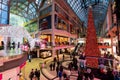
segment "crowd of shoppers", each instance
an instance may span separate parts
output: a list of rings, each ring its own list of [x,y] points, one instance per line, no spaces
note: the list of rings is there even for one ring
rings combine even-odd
[[[40,80],[40,70],[34,69],[36,70],[32,69],[29,75],[30,80]]]

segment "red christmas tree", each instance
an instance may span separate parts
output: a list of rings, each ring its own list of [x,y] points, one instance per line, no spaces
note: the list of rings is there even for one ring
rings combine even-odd
[[[87,65],[90,67],[98,67],[98,58],[100,55],[100,51],[98,47],[97,41],[97,37],[95,28],[93,16],[92,12],[92,8],[89,8],[88,19],[88,23],[87,32],[86,41],[85,52],[87,59]]]

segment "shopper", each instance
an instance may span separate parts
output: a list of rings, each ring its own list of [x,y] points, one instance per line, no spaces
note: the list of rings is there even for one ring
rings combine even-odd
[[[54,58],[54,62],[57,62],[57,60],[55,56]]]
[[[38,80],[40,80],[40,70],[37,71],[38,75],[36,76]]]
[[[87,71],[85,71],[84,74],[85,79],[83,80],[88,80],[89,75]]]
[[[83,80],[83,70],[82,72],[79,68],[78,71],[78,75],[77,80]]]
[[[90,80],[94,80],[94,75],[92,71],[89,73],[89,78]]]
[[[62,80],[62,72],[60,70],[58,73],[59,80]]]
[[[34,70],[33,68],[29,75],[30,80],[32,80],[32,79],[34,76]]]
[[[39,70],[35,69],[35,75],[38,79],[38,71]]]
[[[61,64],[60,69],[60,71],[63,72],[63,66]]]
[[[65,58],[65,57],[64,53],[63,56],[63,62]]]
[[[53,72],[55,69],[55,61],[53,64]]]
[[[57,66],[61,65],[60,64],[59,59],[57,62]]]
[[[59,67],[59,66],[56,67],[56,73],[58,77]]]
[[[64,80],[67,78],[67,75],[65,71],[64,70],[63,75]]]
[[[53,68],[53,64],[52,63],[48,66],[50,67],[50,71],[54,70],[51,68]]]

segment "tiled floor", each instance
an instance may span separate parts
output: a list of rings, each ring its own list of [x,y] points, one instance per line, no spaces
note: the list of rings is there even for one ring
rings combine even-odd
[[[35,71],[36,67],[39,71],[40,69],[40,65],[39,64],[43,62],[44,62],[44,60],[39,58],[35,58],[30,61],[32,62],[28,62],[28,60],[25,66],[22,70],[23,75],[25,76],[26,80],[31,80],[29,78],[29,74],[31,71],[31,69],[34,69]],[[47,80],[41,73],[41,75],[40,80]]]

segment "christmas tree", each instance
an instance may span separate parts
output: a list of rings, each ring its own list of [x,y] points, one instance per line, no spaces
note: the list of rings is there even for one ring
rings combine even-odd
[[[85,53],[85,54],[87,58],[86,57],[87,62],[87,66],[92,67],[98,67],[98,58],[100,55],[100,51],[98,47],[97,38],[95,27],[94,22],[92,11],[92,8],[89,8],[88,19],[88,24],[87,31],[86,40]]]

